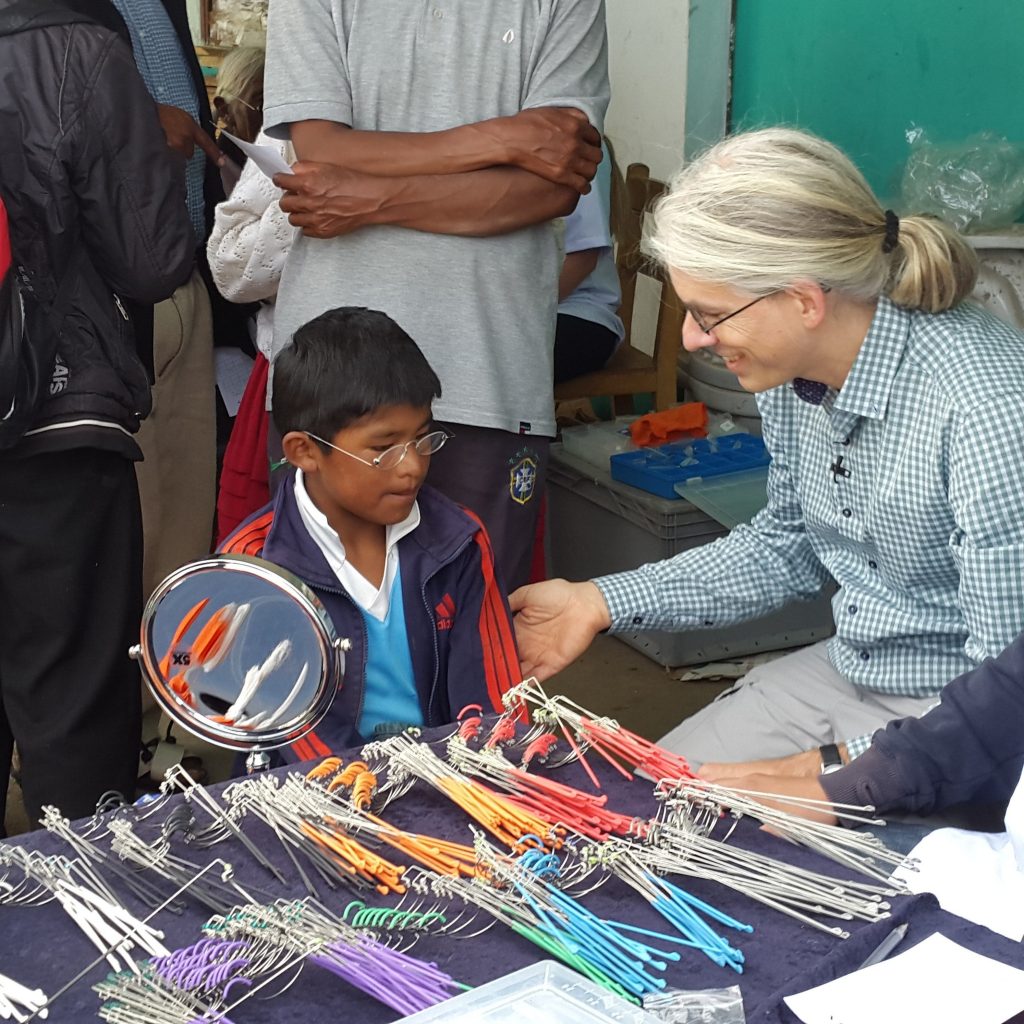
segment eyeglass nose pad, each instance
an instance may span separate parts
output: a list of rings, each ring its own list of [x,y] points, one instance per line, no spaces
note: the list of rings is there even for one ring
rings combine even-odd
[[[414,474],[418,472],[417,457],[422,458],[416,450],[414,442],[409,442],[402,446],[401,453],[401,457],[397,463],[391,468],[406,474],[410,473]]]

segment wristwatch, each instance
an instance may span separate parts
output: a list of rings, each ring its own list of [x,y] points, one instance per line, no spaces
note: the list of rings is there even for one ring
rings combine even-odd
[[[825,775],[836,771],[845,766],[840,754],[837,744],[826,744],[819,747],[821,759],[821,769],[820,774]]]

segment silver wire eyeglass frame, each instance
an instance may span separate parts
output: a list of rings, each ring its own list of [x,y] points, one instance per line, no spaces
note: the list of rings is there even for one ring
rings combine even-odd
[[[442,448],[452,435],[443,430],[436,430],[421,437],[391,446],[372,460],[368,460],[339,447],[311,432],[305,431],[306,435],[313,440],[373,468],[388,470],[396,468],[403,460],[411,446],[420,456],[428,456],[434,454]]]

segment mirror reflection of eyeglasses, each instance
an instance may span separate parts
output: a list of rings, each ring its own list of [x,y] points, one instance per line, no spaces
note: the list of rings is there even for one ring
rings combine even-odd
[[[394,469],[402,462],[411,446],[420,456],[430,456],[442,448],[452,435],[443,430],[436,430],[421,437],[391,446],[372,460],[368,460],[338,447],[311,432],[306,431],[307,436],[319,443],[357,460],[365,465],[386,470]]]

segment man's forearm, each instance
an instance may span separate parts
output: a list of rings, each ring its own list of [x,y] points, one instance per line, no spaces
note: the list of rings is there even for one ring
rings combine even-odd
[[[442,175],[472,171],[508,162],[508,155],[500,134],[487,121],[430,133],[366,131],[354,130],[334,122],[318,120],[292,124],[291,138],[299,160],[330,163],[351,171],[379,176],[400,177],[419,175]]]
[[[554,184],[517,168],[492,168],[465,174],[408,178],[397,182],[372,223],[391,224],[426,232],[473,237],[483,237],[504,234],[567,215],[573,211],[580,196],[571,188]]]
[[[437,132],[385,132],[353,130],[346,125],[320,120],[292,123],[291,136],[299,161],[331,164],[349,172],[384,177],[402,177],[467,173],[497,166],[518,167],[554,183],[572,187],[579,193],[585,193],[601,159],[600,137],[581,111],[564,107],[526,109],[512,116],[498,117]]]
[[[558,297],[561,302],[572,294],[593,272],[597,265],[601,250],[595,248],[586,250],[579,250],[567,253],[564,259],[559,279]]]
[[[491,168],[462,174],[389,178],[348,172],[330,164],[298,163],[291,174],[277,174],[273,182],[288,193],[281,199],[281,207],[290,217],[290,221],[308,236],[323,238],[339,237],[369,226],[395,225],[431,233],[478,237],[500,235],[567,214],[573,210],[579,194],[571,187],[554,184],[519,168]]]

